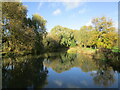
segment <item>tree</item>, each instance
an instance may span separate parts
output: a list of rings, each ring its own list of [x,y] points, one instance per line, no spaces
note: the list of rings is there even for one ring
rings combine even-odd
[[[107,19],[106,17],[102,17],[100,18],[96,18],[92,20],[92,22],[94,29],[97,33],[96,42],[95,40],[97,47],[102,48],[112,48],[117,41],[116,35],[118,34],[115,32],[116,28],[114,26],[113,28],[113,23],[112,19]]]
[[[88,40],[92,37],[90,33],[91,33],[92,27],[93,26],[82,26],[79,31],[75,31],[75,36],[77,43],[80,47],[87,47],[89,44],[90,40]]]
[[[41,16],[38,14],[33,14],[32,20],[33,22],[33,24],[35,28],[35,30],[39,32],[40,33],[46,33],[46,29],[45,26],[47,21]]]
[[[74,30],[64,27],[60,26],[55,26],[51,31],[51,33],[58,36],[60,41],[59,40],[60,45],[64,46],[65,47],[75,46],[76,44],[76,40],[75,42],[74,35],[73,34]]]
[[[44,47],[42,42],[43,38],[43,36],[47,35],[46,34],[46,30],[45,26],[47,21],[43,19],[43,17],[38,14],[34,14],[32,18],[32,22],[34,27],[34,31],[36,35],[35,38],[35,45],[33,46],[35,46],[33,50],[33,52],[37,53],[35,54],[42,52],[41,49]]]
[[[29,45],[26,49],[26,42],[28,46],[28,42],[26,41],[30,41],[28,40],[32,41],[30,37],[29,39],[29,36],[28,39],[26,35],[27,33],[28,31],[29,35],[31,37],[30,35],[31,35],[28,29],[26,29],[26,26],[24,24],[24,20],[26,17],[27,10],[25,6],[21,5],[23,4],[19,2],[3,2],[2,5],[3,6],[2,9],[3,13],[2,14],[2,21],[4,26],[3,27],[3,51],[6,52],[14,51],[17,52],[21,49],[22,50],[24,49],[29,50]]]
[[[60,48],[59,40],[58,36],[54,35],[55,34],[48,33],[44,39],[43,42],[44,48],[49,51],[54,51],[59,48]]]
[[[46,34],[46,30],[45,26],[46,24],[46,20],[43,19],[43,17],[37,14],[34,14],[32,18],[33,19],[25,17],[27,16],[27,9],[26,7],[21,4],[23,3],[17,2],[3,2],[2,5],[3,6],[2,9],[3,13],[2,17],[3,27],[2,36],[3,34],[3,41],[2,39],[3,45],[3,52],[9,53],[13,52],[14,53],[19,53],[25,51],[23,52],[38,53],[42,52],[40,50],[43,46],[42,41],[44,37]]]

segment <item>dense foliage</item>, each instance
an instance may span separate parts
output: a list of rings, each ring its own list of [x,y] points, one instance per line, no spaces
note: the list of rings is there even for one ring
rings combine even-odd
[[[24,51],[25,54],[25,52],[34,53],[40,53],[42,48],[43,48],[42,41],[42,40],[46,33],[46,27],[45,29],[46,22],[47,21],[42,18],[44,17],[42,17],[38,14],[34,14],[32,18],[31,20],[31,18],[27,18],[27,11],[26,7],[21,4],[23,3],[15,2],[4,2],[6,3],[2,3],[3,14],[2,18],[3,26],[3,33],[2,31],[3,39],[3,52],[8,53],[10,52],[19,53]]]
[[[93,48],[103,48],[112,49],[116,47],[118,47],[118,34],[115,27],[113,25],[113,21],[110,19],[105,18],[107,17],[103,17],[99,18],[95,18],[91,21],[92,23],[92,25],[90,26],[83,26],[79,29],[81,30],[73,30],[65,27],[59,26],[55,26],[51,31],[49,35],[50,36],[55,38],[52,38],[52,41],[54,41],[54,42],[53,46],[57,44],[57,45],[61,45],[65,47],[71,47],[76,46],[83,47],[88,48],[86,47]],[[49,40],[51,39],[49,39],[48,42],[50,42]],[[52,44],[52,42],[50,43]]]
[[[81,47],[98,48],[106,48],[110,49],[117,48],[118,46],[118,35],[116,29],[113,25],[113,21],[112,20],[105,17],[95,18],[91,21],[92,25],[90,26],[84,26],[79,29],[81,30],[73,30],[65,27],[59,26],[60,25],[54,27],[48,34],[46,31],[46,22],[47,22],[43,17],[38,14],[35,14],[31,17],[33,18],[27,18],[27,8],[24,6],[19,2],[6,2],[2,3],[2,9],[3,13],[2,18],[3,32],[2,30],[3,39],[2,37],[3,49],[3,53],[8,53],[6,54],[13,53],[23,54],[28,53],[35,53],[35,54],[43,52],[44,50],[53,51],[56,49],[65,47],[66,48],[77,46]]]

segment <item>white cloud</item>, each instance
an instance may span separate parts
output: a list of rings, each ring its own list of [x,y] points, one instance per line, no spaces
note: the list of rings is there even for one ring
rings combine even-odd
[[[43,4],[43,2],[39,2],[37,9],[37,10],[41,10],[40,9]]]
[[[64,2],[64,4],[67,10],[71,9],[76,8],[79,6],[80,2]]]
[[[53,81],[55,82],[55,84],[59,85],[57,86],[62,86],[62,82],[58,80]]]
[[[64,7],[65,5],[66,10],[68,10],[76,8],[83,4],[83,1],[82,3],[83,0],[76,0],[76,2],[72,2],[69,0],[65,0],[65,2],[63,2]]]
[[[56,9],[53,13],[53,15],[57,15],[61,13],[61,10],[60,9]]]
[[[84,0],[77,0],[73,1],[69,0],[61,0],[61,3],[57,2],[52,2],[48,5],[53,8],[57,7],[61,7],[62,4],[65,8],[67,10],[73,9],[78,7],[84,4],[85,2],[82,1]]]
[[[57,2],[51,2],[48,4],[50,8],[52,8],[61,7],[61,3]]]
[[[77,12],[80,14],[82,14],[86,12],[86,9],[84,8],[80,10]]]

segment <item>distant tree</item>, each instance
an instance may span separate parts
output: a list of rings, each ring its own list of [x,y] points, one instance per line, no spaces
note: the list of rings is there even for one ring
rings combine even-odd
[[[76,45],[76,41],[75,41],[73,32],[75,32],[73,30],[65,27],[59,26],[55,26],[51,31],[51,33],[58,36],[60,40],[60,42],[59,43],[64,46],[66,47],[75,46]]]
[[[83,46],[84,47],[88,46],[90,41],[89,39],[92,37],[90,33],[91,33],[92,27],[93,26],[82,26],[79,31],[75,31],[75,38],[77,42],[77,43],[81,48]]]

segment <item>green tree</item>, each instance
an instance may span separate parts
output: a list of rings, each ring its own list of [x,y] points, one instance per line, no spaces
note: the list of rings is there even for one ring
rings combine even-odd
[[[117,29],[113,26],[113,22],[112,19],[107,19],[106,17],[102,17],[100,18],[96,18],[92,20],[92,22],[94,29],[97,33],[96,41],[95,41],[98,48],[112,48],[117,41],[116,35],[118,34],[114,31]]]
[[[2,9],[3,13],[2,17],[3,27],[3,41],[2,39],[3,45],[3,52],[9,53],[13,52],[14,53],[19,53],[20,55],[20,52],[40,53],[41,51],[40,52],[41,48],[43,51],[43,46],[42,41],[44,37],[46,34],[46,30],[45,26],[46,24],[46,20],[43,19],[43,17],[37,14],[34,14],[32,18],[33,19],[25,17],[27,16],[27,9],[26,7],[21,4],[23,3],[17,2],[3,2],[2,5],[3,6]]]
[[[60,45],[64,46],[65,47],[75,46],[76,44],[76,42],[74,38],[74,33],[73,35],[74,30],[64,27],[60,26],[55,26],[51,31],[52,34],[57,35],[60,41],[59,40]]]
[[[21,50],[27,50],[31,49],[29,48],[30,44],[28,47],[28,43],[31,43],[28,41],[33,41],[31,40],[33,39],[28,37],[32,37],[34,34],[31,36],[31,34],[29,34],[34,32],[28,32],[31,30],[28,28],[26,28],[24,21],[26,17],[27,10],[25,6],[21,5],[23,4],[19,2],[3,2],[2,5],[3,7],[2,8],[3,14],[2,12],[3,16],[2,14],[3,30],[3,50],[4,52],[8,52],[12,51],[13,53],[13,51],[18,52],[19,50],[23,51]]]
[[[81,47],[85,47],[89,46],[90,40],[88,40],[92,37],[91,34],[92,26],[82,26],[79,31],[75,31],[75,38],[77,42],[77,44]]]
[[[42,42],[43,38],[46,34],[46,30],[45,26],[47,21],[44,19],[43,18],[43,17],[38,14],[34,14],[32,18],[32,22],[34,27],[34,31],[36,35],[35,38],[35,43],[33,52],[38,53],[43,52],[40,50],[44,47]]]
[[[48,33],[44,39],[44,41],[43,39],[44,48],[49,51],[54,51],[59,48],[60,48],[59,40],[58,36],[54,35],[55,34]]]

